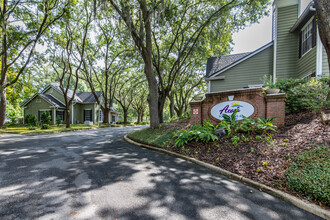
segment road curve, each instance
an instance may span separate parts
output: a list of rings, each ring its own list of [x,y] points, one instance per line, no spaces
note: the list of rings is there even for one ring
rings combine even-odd
[[[276,198],[192,163],[157,152],[131,145],[123,140],[123,136],[139,127],[128,127],[124,128],[112,128],[38,136],[0,136],[0,220],[13,219],[184,219],[314,219],[321,219],[315,216]]]

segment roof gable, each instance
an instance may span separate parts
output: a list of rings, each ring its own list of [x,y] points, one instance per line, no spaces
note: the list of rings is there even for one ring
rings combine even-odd
[[[222,56],[218,57],[214,57],[208,58],[207,63],[206,77],[209,77],[221,70],[227,67],[233,63],[250,54],[252,52],[247,52],[249,53],[244,53],[229,55]]]
[[[206,78],[211,78],[216,76],[242,62],[259,53],[263,51],[273,45],[273,41],[256,50],[252,52],[240,54],[228,55],[229,56],[235,56],[228,59],[233,61],[225,63],[228,64],[224,66],[219,65],[220,69],[217,69],[217,64],[213,64],[211,63],[209,64],[213,66],[208,68],[210,69],[214,69],[215,71],[209,75],[206,75]],[[226,57],[228,56],[224,56],[222,57]],[[224,63],[226,62],[222,62]],[[238,55],[240,56],[237,56]]]
[[[60,101],[53,96],[49,94],[36,93],[35,95],[21,105],[21,107],[24,107],[31,102],[37,97],[39,97],[41,98],[52,106],[59,108],[65,108],[65,105]]]

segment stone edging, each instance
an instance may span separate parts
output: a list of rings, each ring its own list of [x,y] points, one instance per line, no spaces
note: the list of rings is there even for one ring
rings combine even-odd
[[[329,211],[309,202],[299,199],[287,193],[272,188],[244,177],[237,174],[232,173],[228,171],[210,164],[197,160],[193,158],[159,148],[144,144],[139,143],[129,138],[125,134],[124,139],[129,143],[156,151],[165,153],[175,157],[177,157],[194,163],[209,169],[225,176],[231,179],[241,182],[257,189],[263,192],[265,192],[273,196],[290,203],[294,205],[299,208],[318,216],[322,218],[330,220],[330,211]]]

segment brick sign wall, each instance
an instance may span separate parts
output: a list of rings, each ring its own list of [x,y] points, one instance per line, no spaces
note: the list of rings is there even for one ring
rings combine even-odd
[[[216,124],[220,122],[221,116],[223,114],[230,114],[236,109],[238,109],[237,120],[241,120],[243,115],[253,118],[263,117],[267,118],[274,117],[279,117],[273,122],[280,127],[285,125],[285,108],[286,94],[281,93],[272,95],[264,95],[262,88],[255,88],[253,89],[248,89],[215,93],[208,93],[204,100],[194,101],[190,103],[191,109],[191,118],[190,120],[191,124],[200,124],[204,120],[211,120],[212,123]]]

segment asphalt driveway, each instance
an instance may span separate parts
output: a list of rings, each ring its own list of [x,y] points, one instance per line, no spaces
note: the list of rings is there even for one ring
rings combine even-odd
[[[48,135],[24,137],[17,136],[9,137],[0,136],[0,219],[152,219],[319,219],[317,217],[269,195],[213,172],[192,163],[157,152],[131,145],[123,140],[123,136],[136,128],[112,128]]]

